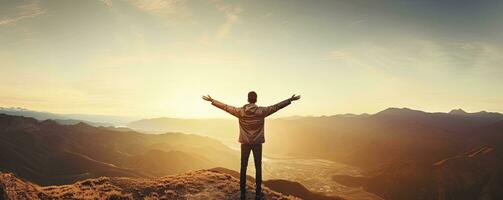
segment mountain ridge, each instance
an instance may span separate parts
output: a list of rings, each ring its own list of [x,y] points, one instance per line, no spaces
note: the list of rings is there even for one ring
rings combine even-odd
[[[133,131],[118,131],[103,127],[96,127],[83,123],[72,125],[61,125],[52,120],[39,121],[33,118],[0,114],[0,170],[13,172],[30,181],[43,185],[62,184],[69,183],[86,178],[93,178],[101,176],[151,177],[167,175],[202,168],[221,166],[231,167],[238,162],[238,153],[230,149],[218,141],[203,136],[178,133],[168,133],[156,135],[138,133]],[[140,164],[142,160],[150,160],[153,162]],[[163,165],[163,163],[177,163],[169,165]],[[147,159],[158,156],[160,159]]]
[[[103,115],[79,114],[60,114],[49,112],[41,111],[37,111],[24,108],[16,107],[0,107],[0,114],[5,114],[15,116],[21,116],[30,117],[34,118],[38,120],[44,120],[51,119],[63,125],[69,125],[76,124],[80,122],[84,122],[91,125],[96,126],[113,126],[125,124],[137,118]]]
[[[170,199],[174,200],[197,199],[239,199],[239,180],[231,176],[226,174],[208,170],[197,170],[188,172],[181,174],[152,179],[138,179],[119,177],[114,178],[104,177],[83,180],[69,185],[51,186],[41,186],[27,182],[17,177],[11,173],[0,173],[0,197],[7,199],[111,199]],[[275,200],[300,200],[295,197],[281,194],[263,186],[263,192],[266,199]],[[247,199],[253,199],[255,195],[252,181],[247,183]]]

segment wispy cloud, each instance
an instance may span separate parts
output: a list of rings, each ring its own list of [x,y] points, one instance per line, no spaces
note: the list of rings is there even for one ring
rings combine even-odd
[[[165,16],[178,14],[179,15],[183,15],[187,14],[187,9],[185,4],[185,0],[130,0],[129,2],[134,6],[143,11],[157,16]]]
[[[40,15],[45,13],[46,11],[40,8],[38,1],[30,1],[29,3],[18,6],[14,8],[14,13],[17,13],[12,16],[7,16],[2,19],[0,19],[0,25],[4,25],[13,24],[17,23],[19,21],[30,18],[33,18]]]
[[[217,34],[217,38],[220,39],[225,38],[230,32],[232,28],[235,24],[239,22],[240,18],[239,16],[240,14],[243,10],[239,7],[237,6],[225,5],[217,1],[216,6],[217,9],[224,14],[225,18],[225,22],[219,27]]]
[[[350,23],[350,26],[356,26],[367,22],[367,20],[363,19],[359,19],[361,20],[357,20]]]
[[[195,13],[196,8],[192,7],[188,0],[127,0],[128,3],[137,9],[152,16],[161,17],[163,21],[170,25],[177,25],[178,23],[183,24],[187,22],[194,22],[197,24],[201,17],[205,17],[207,13],[202,12]],[[235,5],[232,1],[220,0],[206,0],[206,3],[209,3],[223,16],[224,20],[221,24],[218,24],[214,33],[213,32],[209,34],[206,31],[203,36],[202,40],[220,40],[226,38],[231,32],[234,26],[241,21],[241,14],[243,10],[239,5]],[[100,0],[109,7],[112,8],[116,0]],[[179,19],[190,19],[189,21]],[[204,2],[198,0],[198,3]]]
[[[498,66],[503,64],[502,48],[490,44],[473,42],[467,43],[437,42],[428,40],[414,39],[409,39],[405,40],[398,40],[386,43],[363,43],[359,45],[355,45],[350,48],[331,51],[326,56],[327,60],[331,60],[339,66],[343,67],[359,68],[382,74],[393,75],[407,75],[416,76],[416,73],[430,74],[430,76],[448,74],[452,75],[459,74],[486,74],[498,71],[494,66]]]
[[[329,60],[337,60],[346,59],[348,58],[348,54],[346,52],[338,50],[330,52],[329,51],[327,58]]]
[[[112,5],[112,0],[101,0],[103,3],[109,7],[112,7],[113,3]]]

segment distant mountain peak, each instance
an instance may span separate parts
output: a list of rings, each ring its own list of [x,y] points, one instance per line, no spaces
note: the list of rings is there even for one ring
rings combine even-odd
[[[418,113],[424,113],[423,111],[415,110],[408,108],[403,108],[391,107],[377,113],[377,115],[394,115],[401,114]]]
[[[28,109],[20,107],[0,107],[0,110],[5,111],[28,111]]]
[[[49,119],[45,120],[44,120],[40,122],[40,125],[47,126],[51,126],[51,127],[55,126],[59,126],[61,124],[58,124],[55,120]]]
[[[78,128],[83,129],[95,128],[95,127],[88,124],[89,123],[81,122],[76,123],[78,124],[72,125]]]
[[[454,109],[449,112],[449,114],[462,115],[468,114],[467,112],[460,108],[458,109]]]

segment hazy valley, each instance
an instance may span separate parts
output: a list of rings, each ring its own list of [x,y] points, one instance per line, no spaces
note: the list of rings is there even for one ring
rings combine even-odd
[[[469,113],[457,110],[447,113],[430,113],[407,109],[390,108],[372,115],[339,115],[324,117],[303,117],[271,119],[266,122],[266,142],[264,146],[265,157],[263,163],[264,185],[277,192],[306,199],[475,199],[481,198],[496,199],[502,197],[503,164],[500,149],[503,144],[503,115],[489,112]],[[73,125],[63,125],[51,120],[38,121],[32,118],[6,115],[0,115],[0,170],[5,173],[9,172],[20,178],[43,186],[67,184],[102,177],[126,177],[134,179],[155,179],[169,175],[181,174],[200,169],[222,168],[219,172],[236,176],[239,165],[239,155],[237,139],[237,121],[224,119],[177,119],[169,118],[149,119],[131,122],[127,128],[95,127],[81,122]],[[133,193],[119,191],[118,194],[134,197]],[[46,196],[48,189],[33,185],[41,191]],[[248,174],[254,176],[254,170],[251,162]]]
[[[431,113],[403,108],[390,108],[374,114],[353,115],[351,114],[322,117],[302,117],[271,119],[266,122],[267,132],[265,148],[265,155],[274,158],[293,159],[292,162],[286,162],[279,165],[282,170],[268,170],[269,175],[298,181],[316,191],[323,191],[327,188],[338,190],[336,194],[350,198],[354,197],[343,194],[359,188],[385,199],[468,199],[481,198],[496,199],[501,196],[501,172],[500,168],[502,156],[499,150],[502,146],[503,122],[503,114],[487,112],[467,113],[460,109],[454,110],[448,113]],[[175,130],[193,133],[200,133],[223,141],[232,142],[228,135],[235,136],[236,125],[230,120],[185,120],[165,118],[135,121],[127,126],[133,129],[148,132],[169,130],[169,126]],[[321,159],[353,167],[359,173],[352,173],[347,170],[333,170],[331,178],[335,183],[325,182],[320,184],[325,177],[323,164],[317,163],[315,167],[308,165],[312,159]],[[317,172],[319,176],[307,173],[295,177],[295,173],[304,171],[303,166]],[[312,184],[313,177],[320,177],[318,184]],[[296,159],[304,159],[305,164],[296,164]],[[355,199],[363,198],[359,192]],[[267,171],[267,163],[264,167]],[[336,167],[330,169],[341,169]]]

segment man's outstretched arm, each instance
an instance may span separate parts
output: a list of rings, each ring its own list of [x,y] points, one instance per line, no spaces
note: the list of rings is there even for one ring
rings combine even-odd
[[[292,101],[295,101],[300,99],[300,95],[295,95],[295,94],[291,97],[289,98],[276,104],[271,106],[265,107],[265,113],[264,111],[265,117],[266,117],[289,105],[290,105]]]
[[[210,101],[214,106],[223,110],[236,117],[239,117],[240,112],[239,109],[233,106],[228,105],[218,101],[214,99],[209,95],[205,96],[202,96],[203,100]]]

